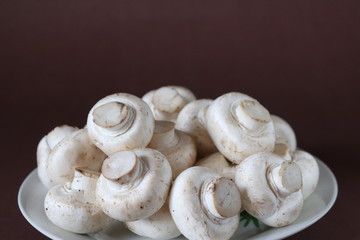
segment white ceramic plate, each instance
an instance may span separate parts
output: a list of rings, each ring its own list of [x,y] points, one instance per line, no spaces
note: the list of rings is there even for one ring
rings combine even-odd
[[[91,240],[95,239],[102,240],[128,239],[133,240],[143,240],[148,238],[141,237],[134,234],[128,230],[119,222],[100,232],[88,235],[74,234],[61,229],[52,224],[47,218],[43,207],[43,203],[47,190],[40,181],[37,174],[36,168],[29,174],[23,182],[19,190],[18,197],[18,205],[23,215],[29,223],[39,231],[48,237],[57,240],[65,239],[80,240]],[[244,228],[244,221],[241,222],[239,227],[232,239],[281,239],[294,234],[302,230],[311,225],[325,215],[333,205],[336,199],[338,190],[336,179],[331,171],[322,161],[318,160],[320,172],[320,177],[317,189],[305,202],[302,212],[298,219],[292,224],[288,226],[280,228],[270,228],[260,223],[260,228],[257,228],[251,223]],[[175,239],[187,239],[181,236]]]

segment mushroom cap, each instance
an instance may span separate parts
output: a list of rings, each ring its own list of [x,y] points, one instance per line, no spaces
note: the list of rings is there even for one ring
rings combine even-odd
[[[282,227],[290,224],[294,222],[299,216],[303,207],[303,197],[301,191],[296,192],[290,195],[284,199],[279,203],[277,211],[272,215],[267,218],[261,218],[261,221],[265,224],[272,227]]]
[[[181,235],[181,233],[174,222],[169,210],[168,200],[161,208],[161,209],[152,215],[150,217],[131,222],[125,222],[126,227],[131,231],[138,235],[155,239],[171,239]]]
[[[165,156],[157,150],[146,148],[139,148],[129,151],[121,151],[113,154],[105,160],[102,169],[102,173],[98,181],[96,193],[99,202],[104,212],[114,219],[121,221],[134,221],[151,216],[160,209],[166,200],[169,190],[172,178],[171,168]],[[137,166],[136,170],[131,166]],[[119,169],[119,174],[116,169]]]
[[[89,112],[87,120],[87,126],[89,133],[89,135],[93,142],[108,155],[118,151],[131,149],[141,147],[145,147],[149,142],[152,136],[154,128],[154,118],[148,105],[141,99],[133,95],[125,93],[118,93],[107,96],[96,103]]]
[[[243,208],[250,214],[270,226],[277,227],[288,225],[297,219],[302,209],[303,203],[303,199],[301,191],[302,183],[301,168],[294,162],[285,160],[275,154],[267,152],[262,152],[251,155],[238,165],[235,178],[235,182],[239,189],[242,197]]]
[[[238,165],[230,163],[220,152],[216,152],[214,153],[209,155],[203,158],[196,162],[195,166],[201,166],[210,168],[214,170],[219,174],[232,180],[235,180],[236,166]]]
[[[46,215],[51,222],[57,226],[65,230],[76,233],[86,233],[97,232],[110,225],[113,221],[113,219],[106,215],[101,209],[98,204],[91,199],[87,199],[86,196],[88,196],[96,189],[86,188],[82,190],[78,189],[73,189],[71,183],[68,182],[63,185],[59,185],[55,186],[49,190],[45,197],[44,203],[44,207]],[[89,182],[94,176],[84,176],[84,178],[89,178]],[[94,186],[95,184],[89,184]]]
[[[205,114],[207,107],[214,101],[209,99],[201,99],[190,102],[186,105],[180,112],[176,120],[175,128],[190,135],[195,141],[198,155],[198,157],[203,157],[208,155],[217,151],[217,149],[210,136],[204,124],[205,120]]]
[[[276,140],[275,144],[274,153],[288,160],[290,160],[291,156],[290,157],[291,153],[295,151],[297,146],[296,136],[294,131],[288,122],[278,116],[274,115],[271,115],[272,120],[275,128],[275,132]]]
[[[74,175],[74,171],[76,167],[87,167],[93,170],[99,171],[106,156],[100,149],[95,146],[89,138],[88,134],[87,129],[81,129],[74,132],[69,136],[65,138],[59,143],[54,147],[49,156],[46,166],[46,173],[49,179],[50,186],[54,186],[58,184],[63,184],[72,181]]]
[[[220,152],[228,159],[233,162],[238,164],[244,159],[254,153],[259,152],[271,152],[274,150],[275,142],[275,130],[269,112],[256,100],[244,94],[236,92],[232,92],[223,95],[214,100],[208,108],[206,114],[206,127],[214,143]]]
[[[175,122],[179,112],[186,104],[196,99],[195,95],[188,89],[184,87],[180,86],[164,86],[154,90],[152,90],[145,94],[142,98],[149,106],[154,116],[155,120],[171,121]]]
[[[310,153],[297,149],[293,154],[293,161],[297,164],[298,164],[301,170],[303,178],[303,184],[302,191],[304,199],[307,199],[315,190],[318,184],[320,174],[319,169],[319,167],[315,158]]]
[[[182,172],[175,180],[170,193],[169,204],[170,212],[176,225],[184,236],[189,239],[210,239],[214,240],[223,239],[229,239],[235,232],[239,224],[241,204],[240,194],[235,184],[229,179],[223,177],[209,168],[204,167],[194,166]]]
[[[150,142],[148,146],[150,148],[155,149],[163,153],[170,164],[172,170],[173,180],[184,170],[194,165],[197,155],[195,143],[193,139],[187,134],[177,130],[175,130],[173,122],[165,121],[156,121],[153,137]]]
[[[51,186],[50,179],[46,172],[46,167],[48,158],[53,148],[62,140],[78,129],[79,128],[69,126],[67,125],[64,125],[56,127],[41,139],[37,147],[37,153],[36,151],[37,161],[37,170],[39,178],[43,185],[50,189]]]

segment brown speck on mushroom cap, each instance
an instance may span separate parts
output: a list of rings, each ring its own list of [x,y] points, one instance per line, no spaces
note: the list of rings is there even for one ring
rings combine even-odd
[[[85,169],[77,169],[74,180],[63,185],[57,185],[49,190],[45,197],[44,203],[44,207],[46,215],[51,222],[64,230],[76,233],[87,233],[99,231],[110,225],[113,221],[113,219],[109,217],[103,212],[95,199],[95,189],[97,178],[96,174],[92,171]]]
[[[280,225],[275,223],[274,219],[282,219],[282,224],[294,222],[298,217],[303,205],[303,199],[301,191],[302,183],[302,175],[299,166],[295,163],[284,159],[272,153],[262,152],[250,156],[241,162],[237,168],[235,181],[240,191],[242,197],[244,209],[250,214],[270,226],[279,227]],[[292,212],[295,214],[288,214]]]
[[[236,92],[232,92],[223,95],[217,98],[211,103],[206,112],[206,127],[214,143],[219,151],[228,159],[234,163],[238,164],[244,159],[254,153],[259,152],[273,152],[275,144],[275,130],[269,112],[256,100],[244,94]]]
[[[108,155],[123,150],[127,150],[139,147],[146,147],[152,137],[154,126],[154,118],[148,105],[139,97],[125,93],[117,93],[105,97],[96,103],[89,112],[87,120],[87,126],[90,138],[98,147]]]
[[[176,224],[183,235],[189,239],[229,239],[237,229],[239,222],[239,214],[241,206],[241,201],[240,194],[234,182],[229,179],[225,178],[211,170],[210,168],[195,166],[183,171],[175,180],[170,195],[169,204],[172,216]],[[188,189],[189,191],[184,192],[183,189]],[[228,218],[227,215],[233,215]]]
[[[120,221],[135,221],[143,218],[148,217],[158,211],[164,203],[169,190],[172,177],[171,169],[170,165],[163,154],[156,150],[145,148],[138,148],[130,151],[121,151],[109,156],[109,158],[103,163],[107,166],[100,177],[98,182],[96,191],[97,197],[104,200],[100,204],[106,213],[113,218]],[[136,162],[128,165],[126,157],[127,155]],[[114,170],[123,168],[121,166],[126,166],[119,176]],[[113,202],[117,203],[115,208]]]

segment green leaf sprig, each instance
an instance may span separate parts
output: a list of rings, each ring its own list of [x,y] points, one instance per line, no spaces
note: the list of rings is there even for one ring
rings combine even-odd
[[[246,211],[242,211],[240,215],[240,222],[245,221],[244,223],[244,227],[247,227],[251,222],[258,228],[260,228],[259,220],[251,215],[247,212]]]

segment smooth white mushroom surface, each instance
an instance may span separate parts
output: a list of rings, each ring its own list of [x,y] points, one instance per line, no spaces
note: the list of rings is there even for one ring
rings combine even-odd
[[[235,180],[236,168],[237,164],[234,164],[227,160],[220,152],[216,152],[216,153],[211,154],[197,161],[195,165],[198,166],[208,167],[214,170],[219,174],[232,180]]]
[[[173,180],[184,170],[194,165],[196,158],[196,148],[194,140],[187,134],[175,129],[173,122],[165,121],[156,121],[155,126],[154,133],[152,138],[148,146],[148,148],[156,149],[157,150],[164,154],[166,158],[169,162],[172,169]]]
[[[320,176],[319,167],[315,158],[310,153],[297,149],[293,154],[293,161],[297,164],[298,164],[300,168],[302,173],[303,181],[302,191],[304,199],[307,199],[315,190],[317,186],[319,179]]]
[[[48,158],[45,171],[49,179],[49,185],[54,186],[58,184],[63,184],[72,180],[74,173],[76,167],[85,167],[89,168],[93,170],[100,171],[103,162],[106,157],[105,153],[95,146],[89,138],[88,133],[86,128],[75,131],[67,137],[66,137],[55,146],[51,152]]]
[[[118,151],[147,146],[153,134],[154,126],[154,118],[148,105],[138,97],[127,93],[116,93],[108,96],[100,100],[93,106],[88,115],[87,124],[89,135],[93,142],[108,155]]]
[[[175,128],[184,132],[191,136],[194,140],[196,144],[198,158],[204,157],[212,153],[217,152],[217,149],[206,128],[204,125],[205,123],[205,115],[207,108],[213,101],[209,99],[200,99],[191,102],[186,105],[180,112],[176,120]]]
[[[211,103],[206,112],[206,127],[213,141],[220,152],[228,159],[233,162],[238,164],[244,159],[254,153],[261,152],[273,152],[275,144],[275,132],[273,123],[270,114],[266,108],[261,105],[258,101],[244,94],[236,92],[232,92],[220,96]]]
[[[190,240],[226,240],[232,237],[239,225],[240,211],[245,210],[253,217],[271,227],[281,227],[293,223],[302,211],[304,202],[316,189],[319,179],[319,166],[314,156],[297,148],[296,135],[289,123],[279,116],[272,114],[256,99],[240,92],[230,92],[213,99],[197,99],[188,88],[174,85],[161,87],[147,92],[142,98],[128,93],[117,93],[103,97],[89,110],[85,127],[81,129],[65,125],[55,128],[40,140],[37,149],[37,167],[40,180],[49,190],[44,201],[45,212],[50,221],[64,230],[76,233],[89,233],[99,231],[115,221],[121,221],[133,233],[153,239],[172,239],[182,234]]]
[[[58,185],[50,189],[46,195],[44,202],[44,207],[46,215],[51,222],[57,226],[65,230],[76,233],[91,233],[100,231],[113,223],[113,219],[106,215],[101,209],[96,201],[95,192],[97,180],[101,172],[97,172],[84,168],[77,168],[75,172],[75,176],[73,180],[63,185]]]
[[[159,210],[166,201],[171,183],[172,177],[171,167],[165,156],[157,150],[146,148],[138,148],[136,149],[116,152],[108,157],[104,162],[102,168],[102,173],[98,181],[96,192],[97,198],[104,212],[114,219],[121,221],[135,221],[150,216]]]
[[[238,165],[235,178],[235,181],[241,193],[243,206],[246,211],[266,224],[273,227],[280,227],[288,225],[295,221],[298,217],[303,207],[303,196],[301,191],[302,185],[302,175],[300,167],[295,162],[286,160],[272,153],[264,152],[253,154],[244,160]]]
[[[152,215],[150,217],[131,222],[125,222],[125,226],[131,231],[141,236],[148,237],[154,239],[171,239],[177,237],[181,235],[181,233],[174,222],[169,210],[169,205],[167,200],[161,209]]]
[[[182,172],[175,180],[170,193],[169,204],[170,212],[176,225],[184,236],[189,239],[217,240],[224,239],[229,239],[234,233],[239,225],[241,204],[241,199],[239,191],[234,182],[227,178],[221,176],[211,169],[206,167],[194,166]]]
[[[275,115],[271,115],[272,120],[274,124],[275,130],[276,140],[275,144],[274,153],[288,160],[292,159],[291,158],[291,154],[296,150],[297,146],[297,142],[296,138],[295,133],[290,124],[280,117]]]
[[[52,186],[50,179],[47,173],[46,172],[46,167],[48,159],[49,156],[53,148],[62,140],[73,133],[75,131],[79,128],[66,125],[64,125],[56,127],[41,139],[37,147],[37,153],[36,151],[37,161],[37,171],[39,178],[43,185],[49,188]]]
[[[142,98],[149,106],[154,116],[155,120],[170,121],[175,122],[178,115],[182,108],[187,104],[192,101],[196,99],[195,95],[188,89],[184,87],[180,86],[165,86],[158,89],[152,90],[145,94]]]

